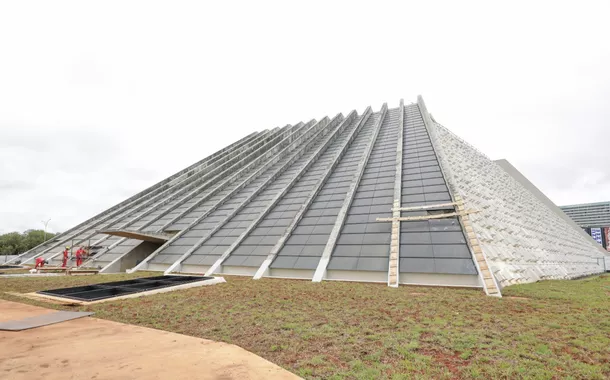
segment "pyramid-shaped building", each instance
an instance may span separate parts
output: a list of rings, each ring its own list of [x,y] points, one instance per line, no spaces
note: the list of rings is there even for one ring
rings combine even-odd
[[[40,255],[59,265],[64,246],[90,246],[92,255],[82,266],[109,272],[144,270],[197,273],[307,279],[383,282],[391,286],[406,284],[477,287],[499,297],[502,286],[545,279],[567,279],[603,272],[604,250],[506,161],[493,161],[437,123],[429,114],[421,96],[416,103],[389,109],[385,103],[377,113],[369,107],[361,114],[355,112],[251,134],[20,256],[22,263],[31,263]]]

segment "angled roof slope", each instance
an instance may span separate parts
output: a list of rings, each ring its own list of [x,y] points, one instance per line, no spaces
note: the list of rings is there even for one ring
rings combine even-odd
[[[353,112],[252,134],[21,256],[26,263],[41,255],[58,264],[63,245],[92,245],[99,250],[84,266],[98,266],[105,272],[126,269],[216,273],[295,278],[386,282],[391,286],[418,284],[481,287],[490,295],[499,295],[501,286],[545,278],[569,278],[603,271],[597,260],[603,255],[589,241],[494,162],[485,157],[432,120],[420,96],[416,103],[389,109],[385,103],[377,113],[369,107],[361,114]]]
[[[481,211],[468,216],[477,239],[488,264],[492,270],[495,278],[501,286],[547,279],[570,279],[602,272],[604,253],[593,240],[583,235],[582,230],[563,217],[523,184],[515,175],[510,173],[443,127],[435,123],[434,129],[445,172],[451,176],[451,191],[458,196],[463,196],[466,206]]]

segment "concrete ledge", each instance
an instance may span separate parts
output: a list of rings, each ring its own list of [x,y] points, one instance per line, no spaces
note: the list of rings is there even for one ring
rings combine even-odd
[[[387,283],[387,278],[388,274],[387,271],[365,271],[343,270],[327,270],[326,273],[325,280],[345,281],[358,282],[368,282],[383,283]]]
[[[155,271],[164,272],[168,268],[170,264],[151,263],[146,269],[146,271]],[[133,271],[132,270],[128,270],[125,272],[129,273],[133,273]]]
[[[253,276],[258,268],[258,267],[235,266],[227,266],[221,265],[220,270],[218,273],[223,274],[239,275],[248,276]]]
[[[456,287],[483,288],[478,275],[441,274],[435,273],[399,273],[399,284],[410,285]]]
[[[104,234],[134,239],[153,242],[156,243],[164,243],[170,239],[171,235],[160,233],[155,232],[135,231],[130,230],[126,229],[118,229],[114,230],[110,229],[98,231]]]
[[[275,269],[271,268],[268,277],[274,278],[295,279],[300,279],[311,280],[314,274],[314,270],[296,269]]]

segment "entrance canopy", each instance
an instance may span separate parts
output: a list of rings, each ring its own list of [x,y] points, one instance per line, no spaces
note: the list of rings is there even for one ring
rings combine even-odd
[[[124,229],[116,229],[114,230],[103,230],[99,232],[110,235],[117,236],[146,241],[163,244],[169,240],[172,236],[160,233],[141,231],[135,231]]]

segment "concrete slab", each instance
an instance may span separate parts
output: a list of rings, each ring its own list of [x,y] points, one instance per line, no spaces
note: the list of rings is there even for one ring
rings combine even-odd
[[[0,278],[8,278],[29,277],[37,277],[56,276],[62,276],[65,274],[53,273],[32,273],[34,274],[28,273],[21,273],[19,274],[2,274],[1,273]]]
[[[143,231],[135,231],[127,229],[117,229],[115,230],[109,229],[107,230],[101,230],[100,233],[116,236],[146,241],[163,244],[168,241],[171,237],[171,235],[162,233]]]
[[[298,379],[299,377],[237,346],[168,332],[93,318],[82,318],[66,322],[18,332],[0,331],[0,378],[23,379],[43,378],[47,380],[62,379],[177,379]],[[55,311],[38,307],[0,300],[0,318],[15,319],[21,317],[38,315]]]
[[[95,313],[85,312],[58,311],[53,313],[49,313],[18,319],[0,322],[0,330],[9,331],[20,331],[44,326],[63,322],[92,315]]]

